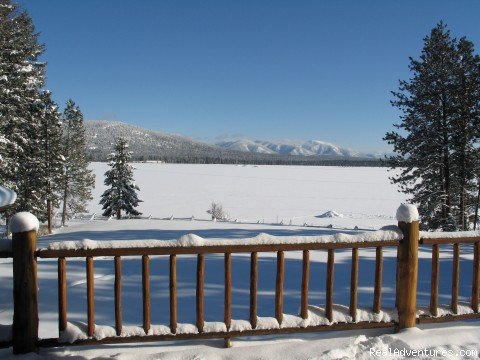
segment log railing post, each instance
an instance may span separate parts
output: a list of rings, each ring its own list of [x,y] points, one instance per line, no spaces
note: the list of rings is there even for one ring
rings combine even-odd
[[[397,267],[398,275],[397,279],[398,303],[397,307],[398,313],[398,328],[402,329],[416,326],[416,304],[417,288],[418,266],[419,223],[417,209],[412,205],[407,205],[403,204],[398,208],[397,213],[398,226],[403,231],[403,238],[399,246],[399,253]]]
[[[35,216],[26,212],[22,212],[14,215],[11,220],[10,226],[12,233],[13,273],[13,287],[14,311],[12,332],[13,354],[21,354],[38,351],[37,343],[38,339],[38,326],[39,322],[38,313],[38,295],[37,272],[37,262],[35,257],[37,233],[39,223]]]

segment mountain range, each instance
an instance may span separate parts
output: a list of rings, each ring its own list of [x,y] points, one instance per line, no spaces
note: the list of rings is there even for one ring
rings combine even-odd
[[[327,142],[315,140],[303,141],[291,141],[287,140],[283,141],[270,141],[258,140],[241,139],[237,140],[217,142],[216,145],[225,149],[249,152],[267,154],[292,155],[315,156],[351,157],[369,157],[369,155],[363,155],[358,152],[345,148],[340,147],[334,144]]]
[[[106,160],[108,154],[112,152],[112,146],[116,138],[123,137],[127,139],[135,160],[162,160],[170,162],[199,162],[252,163],[275,164],[279,163],[294,164],[315,164],[325,161],[362,161],[374,160],[374,156],[362,154],[324,141],[267,141],[243,139],[231,141],[224,141],[213,144],[198,141],[185,136],[144,129],[140,127],[117,121],[97,120],[85,120],[87,149],[92,160],[101,161]]]

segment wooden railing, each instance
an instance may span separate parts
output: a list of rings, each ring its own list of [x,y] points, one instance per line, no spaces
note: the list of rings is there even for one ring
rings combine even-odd
[[[430,292],[430,297],[429,314],[425,314],[418,317],[418,323],[439,322],[479,318],[479,300],[480,272],[479,262],[480,256],[480,237],[440,237],[432,238],[426,233],[424,238],[420,239],[420,245],[431,245],[432,249],[431,287]],[[452,259],[452,282],[451,291],[450,314],[439,316],[439,298],[440,246],[452,246],[453,250]],[[459,293],[460,271],[460,259],[461,245],[473,245],[473,254],[472,269],[473,273],[472,280],[470,308],[471,312],[464,312],[459,315]]]
[[[405,328],[415,326],[419,322],[440,321],[438,315],[439,249],[440,244],[453,244],[452,315],[440,318],[445,321],[479,317],[479,281],[480,237],[442,238],[420,238],[418,220],[410,223],[400,222],[399,227],[403,235],[395,240],[340,242],[323,242],[254,244],[210,245],[200,246],[124,247],[64,250],[60,249],[43,249],[21,255],[21,246],[13,246],[14,267],[14,287],[15,310],[12,341],[14,353],[34,351],[39,347],[63,345],[58,338],[38,339],[38,313],[36,275],[36,258],[58,259],[58,314],[60,334],[68,329],[67,302],[68,298],[66,281],[68,258],[84,258],[86,265],[86,286],[87,314],[86,339],[76,340],[73,345],[108,343],[141,342],[178,339],[224,338],[228,347],[232,337],[316,331],[358,329],[388,327]],[[372,313],[379,313],[382,309],[383,248],[397,248],[396,304],[398,319],[384,322],[363,321],[357,317],[359,258],[359,249],[375,249],[375,268]],[[115,336],[95,339],[94,262],[95,257],[112,257],[115,277],[113,299],[115,310]],[[142,327],[145,335],[122,336],[122,260],[125,256],[141,257],[142,287]],[[150,259],[158,255],[169,255],[169,332],[161,335],[148,335],[151,326]],[[195,294],[196,314],[196,332],[178,332],[177,283],[177,257],[183,255],[196,255],[196,290]],[[206,254],[224,254],[224,330],[206,328],[205,319],[205,258]],[[232,254],[250,254],[249,328],[241,330],[233,326],[232,311]],[[278,325],[268,329],[258,326],[258,260],[260,252],[276,253],[276,266],[275,287],[274,314]],[[301,293],[298,325],[292,326],[284,323],[285,252],[302,251],[302,274],[298,284]],[[319,323],[300,323],[311,315],[309,309],[310,255],[314,251],[327,251],[325,300],[323,316],[326,321]],[[333,297],[334,287],[335,253],[338,249],[351,250],[350,296],[348,310],[350,318],[343,322],[336,322]],[[471,315],[458,314],[458,293],[460,244],[474,244],[474,252]],[[432,264],[430,314],[417,315],[418,245],[432,244]],[[35,231],[13,234],[13,244],[29,244],[26,248],[35,248]],[[19,324],[31,330],[27,332],[17,331]],[[32,299],[29,304],[23,304],[21,299]],[[20,283],[29,285],[22,287],[15,286]],[[15,271],[22,268],[28,271]]]
[[[87,300],[87,336],[91,338],[95,334],[94,303],[94,257],[113,256],[115,267],[114,299],[115,307],[115,328],[117,336],[122,334],[122,274],[121,270],[122,256],[142,256],[142,299],[143,329],[146,335],[151,328],[150,294],[150,256],[161,255],[169,255],[169,268],[170,334],[126,337],[110,337],[99,340],[90,339],[77,341],[73,344],[108,343],[131,341],[146,341],[179,338],[185,339],[204,338],[225,338],[227,342],[233,337],[238,336],[326,330],[335,329],[350,329],[394,326],[393,322],[383,323],[356,322],[357,305],[359,248],[375,248],[376,252],[375,290],[374,294],[373,311],[379,314],[381,307],[382,252],[383,247],[398,247],[399,240],[347,243],[317,243],[241,245],[145,248],[124,248],[80,250],[39,250],[36,255],[40,258],[58,258],[59,332],[65,331],[67,326],[67,313],[66,268],[67,258],[86,258]],[[306,326],[302,328],[292,327],[282,327],[284,311],[283,311],[285,268],[285,251],[302,251],[301,309],[300,314],[301,319],[308,319],[310,262],[310,251],[323,250],[328,252],[326,280],[326,293],[325,316],[331,324],[334,320],[333,315],[334,253],[336,249],[352,249],[351,295],[349,312],[353,322],[343,324]],[[205,254],[224,254],[224,321],[226,332],[209,332],[204,329],[205,322],[204,317]],[[196,327],[199,333],[177,334],[177,281],[176,272],[177,255],[197,255],[196,276]],[[276,252],[275,303],[275,317],[279,326],[273,329],[257,329],[258,252]],[[250,253],[250,311],[249,319],[251,330],[236,331],[231,330],[232,318],[232,254]],[[59,345],[55,339],[40,340],[40,345]]]

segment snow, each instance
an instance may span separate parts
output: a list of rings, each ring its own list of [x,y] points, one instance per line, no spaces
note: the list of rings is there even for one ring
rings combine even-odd
[[[459,238],[463,238],[480,237],[480,231],[476,230],[478,231],[468,231],[448,232],[444,232],[438,231],[436,232],[420,231],[420,238],[422,239],[435,238],[447,238],[452,239]]]
[[[39,222],[37,218],[32,214],[28,212],[19,212],[14,215],[11,219],[10,225],[10,229],[12,233],[17,233],[31,231],[38,231],[39,227]]]
[[[470,314],[474,313],[474,312],[471,307],[470,304],[458,304],[457,307],[457,313],[455,314],[452,311],[450,306],[439,306],[437,309],[437,316],[435,317],[442,317],[450,315],[459,315]],[[432,316],[431,312],[430,312],[429,308],[421,308],[417,309],[417,317],[424,315]]]
[[[334,228],[349,228],[378,229],[386,225],[396,224],[395,212],[399,205],[407,201],[407,195],[397,192],[396,185],[391,184],[388,177],[393,175],[384,168],[367,168],[296,166],[251,166],[149,163],[135,163],[134,179],[141,190],[138,194],[140,199],[144,200],[137,209],[147,216],[151,214],[153,218],[185,218],[193,216],[197,219],[211,220],[206,212],[213,201],[217,201],[229,215],[230,219],[236,219],[240,222],[278,224],[281,220],[285,224],[301,225],[326,226],[332,224]],[[106,189],[104,182],[104,174],[109,168],[107,163],[92,163],[91,168],[95,175],[95,188],[92,195],[94,199],[88,206],[88,214],[102,214],[102,207],[98,203],[101,195]],[[336,218],[318,218],[317,215],[333,210],[345,216]]]
[[[54,235],[39,237],[38,242],[40,248],[97,248],[151,246],[207,246],[212,244],[283,243],[314,241],[344,241],[399,240],[401,236],[394,216],[397,205],[407,200],[388,181],[387,169],[351,168],[321,168],[215,165],[138,164],[135,179],[142,190],[139,194],[144,201],[138,210],[151,215],[150,219],[112,220],[89,216],[58,229]],[[101,346],[42,348],[39,355],[25,355],[26,359],[94,358],[133,359],[324,359],[371,359],[370,349],[381,351],[428,349],[438,351],[480,350],[480,333],[477,322],[457,322],[445,324],[423,324],[412,330],[393,334],[393,328],[365,330],[234,338],[232,349],[221,349],[224,340],[169,341]],[[286,251],[285,256],[284,313],[281,326],[274,317],[276,253],[259,253],[258,324],[264,328],[329,325],[325,315],[325,297],[326,251],[310,251],[311,266],[308,319],[299,317],[302,251]],[[383,251],[382,311],[378,314],[372,312],[375,260],[375,248],[359,249],[358,321],[392,322],[398,314],[393,309],[395,302],[396,247],[386,247]],[[60,336],[66,343],[86,337],[86,279],[84,258],[67,259],[67,280],[68,326]],[[112,257],[95,257],[95,339],[114,336],[114,266]],[[123,326],[121,336],[143,336],[141,300],[141,257],[122,257],[122,288]],[[205,332],[225,331],[224,317],[224,255],[210,254],[205,256]],[[40,338],[58,337],[57,292],[57,260],[38,258]],[[150,261],[152,327],[147,334],[169,334],[169,256],[151,256]],[[179,255],[177,259],[178,333],[196,333],[195,318],[195,256]],[[250,254],[233,254],[232,259],[232,331],[252,330],[249,319],[249,286]],[[335,250],[333,322],[352,322],[348,307],[350,292],[351,250]],[[11,295],[12,259],[0,259],[0,340],[10,338],[13,309]],[[453,263],[450,245],[440,246],[439,316],[449,315]],[[431,246],[419,246],[418,315],[427,314],[430,297]],[[472,312],[468,305],[471,294],[473,249],[471,245],[462,245],[460,268],[459,314]],[[205,212],[215,198],[238,222],[211,221]],[[98,200],[103,188],[103,174],[107,164],[93,164],[97,178],[94,199],[89,205],[90,215],[100,211]],[[316,218],[332,209],[342,214],[343,218]],[[9,349],[0,350],[0,359],[16,359]],[[421,236],[455,236],[448,233],[422,233]],[[364,231],[353,230],[356,225]],[[331,223],[335,228],[324,228]]]
[[[266,233],[261,233],[253,238],[237,239],[206,239],[194,234],[183,235],[179,239],[167,240],[154,240],[156,239],[127,241],[121,240],[106,240],[96,241],[88,239],[80,241],[69,241],[53,242],[48,245],[48,250],[77,250],[100,249],[131,248],[176,247],[182,247],[223,246],[229,245],[234,246],[293,244],[343,243],[358,243],[379,241],[398,240],[402,240],[402,232],[398,227],[394,226],[381,228],[383,230],[364,232],[353,234],[335,233],[331,235],[311,236],[273,236]],[[139,223],[143,220],[137,220]]]
[[[317,216],[319,218],[342,218],[344,217],[343,214],[341,214],[335,211],[331,210],[328,211],[322,214]]]
[[[409,223],[420,220],[419,219],[419,214],[417,209],[414,205],[408,204],[403,204],[398,207],[396,214],[396,217],[397,221],[402,222]]]
[[[15,202],[17,195],[13,190],[6,188],[7,187],[0,186],[0,208],[13,204]],[[1,136],[0,139],[1,141]]]

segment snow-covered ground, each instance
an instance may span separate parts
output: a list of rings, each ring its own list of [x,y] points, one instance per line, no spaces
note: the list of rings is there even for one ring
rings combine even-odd
[[[207,211],[212,201],[221,203],[232,220],[241,221],[292,224],[303,225],[304,223],[317,225],[354,228],[355,226],[373,228],[395,223],[395,212],[400,203],[406,200],[405,195],[398,193],[395,185],[390,184],[388,178],[389,174],[386,168],[337,167],[209,165],[140,163],[136,164],[135,179],[141,190],[138,195],[144,202],[140,204],[139,209],[145,216],[161,217],[191,217],[209,219]],[[104,174],[108,167],[107,163],[94,163],[93,167],[96,178],[94,198],[89,208],[91,213],[101,214],[101,206],[97,204],[105,188],[103,184]],[[320,217],[331,210],[332,217]]]
[[[396,223],[395,211],[405,198],[388,182],[386,169],[373,168],[346,168],[210,165],[149,164],[137,164],[136,178],[141,189],[142,211],[153,219],[123,220],[76,220],[53,235],[39,238],[39,247],[47,247],[53,241],[130,241],[169,240],[192,234],[211,240],[252,238],[262,233],[278,236],[316,236],[338,234],[358,234],[368,230],[352,230],[355,226],[365,229],[375,229]],[[75,358],[162,359],[288,359],[292,358],[307,359],[370,358],[370,348],[378,351],[423,349],[452,351],[452,355],[463,350],[480,350],[480,332],[475,321],[444,325],[423,325],[419,328],[396,334],[389,329],[235,339],[233,349],[221,349],[223,340],[73,347],[41,350],[42,359],[70,356]],[[39,259],[40,337],[57,337],[57,264],[55,260]],[[141,258],[128,257],[123,259],[123,318],[125,326],[137,327],[142,325],[141,292]],[[114,268],[112,258],[95,258],[95,320],[98,325],[114,326],[113,288]],[[86,321],[86,291],[85,260],[71,258],[67,262],[68,320],[81,328]],[[205,280],[205,320],[211,324],[223,320],[223,256],[207,254]],[[192,325],[195,321],[195,279],[196,257],[178,255],[178,322]],[[168,325],[168,256],[151,257],[152,325]],[[259,265],[258,314],[267,325],[274,315],[274,302],[276,262],[274,253],[260,253]],[[249,255],[235,254],[233,258],[232,316],[236,320],[247,320],[249,313]],[[300,306],[301,252],[285,252],[284,314],[297,315]],[[375,259],[375,249],[361,249],[359,269],[359,307],[368,311],[372,306]],[[323,307],[325,302],[326,251],[311,251],[310,305]],[[334,303],[345,306],[349,304],[350,262],[351,252],[339,250],[335,253]],[[12,322],[11,277],[12,259],[0,260],[0,325]],[[388,248],[384,250],[384,268],[382,304],[385,309],[394,308],[396,251]],[[430,286],[431,248],[427,246],[420,249],[418,302],[420,307],[428,307]],[[439,302],[448,307],[451,289],[452,246],[441,246]],[[471,293],[473,252],[470,246],[462,246],[461,258],[459,299],[462,304],[467,304]],[[221,202],[235,222],[211,222],[206,211],[211,201]],[[106,164],[94,164],[97,186],[89,211],[100,213],[99,201]],[[325,226],[332,224],[335,228],[305,227],[304,223]],[[11,350],[0,350],[0,358],[9,358]],[[385,352],[376,358],[385,358]],[[332,213],[332,217],[321,217]]]

